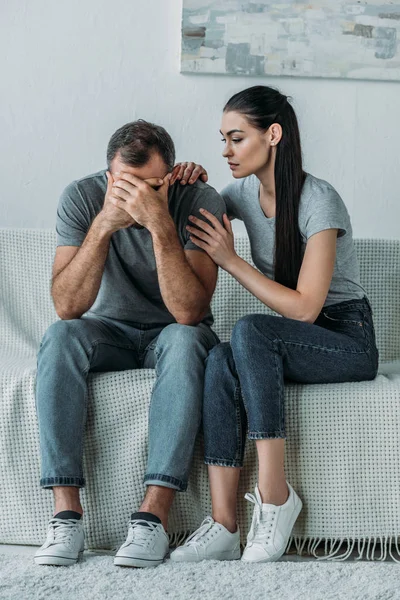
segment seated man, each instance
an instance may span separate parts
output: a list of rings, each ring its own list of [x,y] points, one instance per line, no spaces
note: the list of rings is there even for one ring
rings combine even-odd
[[[107,152],[108,169],[72,182],[61,195],[57,217],[58,245],[53,267],[52,296],[60,319],[45,332],[38,356],[36,403],[39,426],[42,464],[41,487],[53,490],[55,503],[54,517],[50,520],[47,540],[35,555],[36,564],[73,564],[85,545],[79,489],[85,485],[82,469],[83,435],[86,416],[87,376],[90,371],[112,371],[139,368],[157,368],[157,379],[153,389],[149,420],[149,452],[147,473],[143,479],[148,488],[139,512],[132,514],[127,539],[115,557],[115,564],[126,566],[151,566],[161,563],[168,550],[167,525],[168,514],[176,490],[185,491],[196,437],[200,426],[205,358],[219,339],[210,327],[213,321],[209,306],[216,285],[217,269],[213,261],[190,241],[186,228],[191,213],[202,219],[199,209],[206,208],[221,220],[225,205],[215,190],[198,179],[192,186],[170,185],[175,157],[174,142],[163,128],[140,120],[123,126],[111,137]]]

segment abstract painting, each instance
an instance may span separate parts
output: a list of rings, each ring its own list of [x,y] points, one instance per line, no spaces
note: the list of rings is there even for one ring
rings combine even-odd
[[[395,2],[371,1],[313,0],[309,2],[261,0],[254,1],[236,0],[183,0],[181,72],[237,75],[325,77],[388,80],[400,80],[400,4]]]

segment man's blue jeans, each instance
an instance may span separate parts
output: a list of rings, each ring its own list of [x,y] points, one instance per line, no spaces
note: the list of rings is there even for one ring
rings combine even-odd
[[[335,304],[323,309],[314,324],[286,318],[259,314],[249,315],[239,320],[233,329],[231,342],[217,345],[210,353],[206,362],[205,389],[203,408],[203,421],[206,464],[224,466],[241,467],[243,463],[246,435],[251,439],[285,438],[284,380],[302,383],[333,383],[371,380],[376,377],[378,366],[378,356],[371,310],[369,301],[365,298]]]
[[[89,372],[117,371],[142,368],[156,368],[157,378],[152,393],[149,416],[149,453],[147,473],[144,480],[147,485],[160,485],[182,491],[186,489],[196,436],[201,425],[205,361],[208,353],[219,341],[215,333],[206,325],[190,326],[175,324],[162,327],[129,324],[114,320],[87,316],[79,319],[59,321],[53,324],[44,335],[39,352],[36,391],[36,405],[39,427],[42,467],[41,486],[45,488],[56,486],[85,486],[82,467],[83,441],[87,410],[87,378]]]

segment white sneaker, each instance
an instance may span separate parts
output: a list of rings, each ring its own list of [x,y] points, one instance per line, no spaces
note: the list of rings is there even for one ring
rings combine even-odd
[[[147,567],[156,566],[162,563],[169,550],[169,540],[164,528],[159,518],[149,513],[138,512],[131,515],[131,519],[128,525],[128,535],[125,542],[118,551],[114,559],[114,565],[129,567]]]
[[[234,533],[229,532],[224,526],[216,522],[210,516],[203,520],[201,525],[187,540],[184,544],[171,553],[170,559],[175,562],[197,562],[203,560],[235,560],[240,559],[240,536],[239,529]]]
[[[287,483],[289,491],[289,496],[285,504],[278,506],[271,504],[263,504],[261,498],[258,487],[255,488],[255,494],[246,494],[245,498],[255,504],[251,528],[247,537],[247,544],[242,556],[242,561],[249,562],[270,562],[278,560],[284,553],[293,527],[298,516],[302,508],[302,502],[291,486]]]
[[[84,535],[83,524],[81,520],[70,518],[63,518],[55,517],[50,520],[49,524],[47,537],[45,542],[35,554],[34,559],[36,564],[41,565],[70,565],[76,563],[80,554],[84,549]]]

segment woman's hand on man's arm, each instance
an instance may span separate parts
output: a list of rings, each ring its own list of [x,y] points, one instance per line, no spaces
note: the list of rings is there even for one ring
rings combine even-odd
[[[172,172],[172,176],[170,181],[170,185],[176,182],[178,179],[183,186],[187,183],[192,184],[199,178],[204,182],[208,182],[208,175],[206,170],[202,166],[197,164],[193,162],[182,162],[176,164]]]

